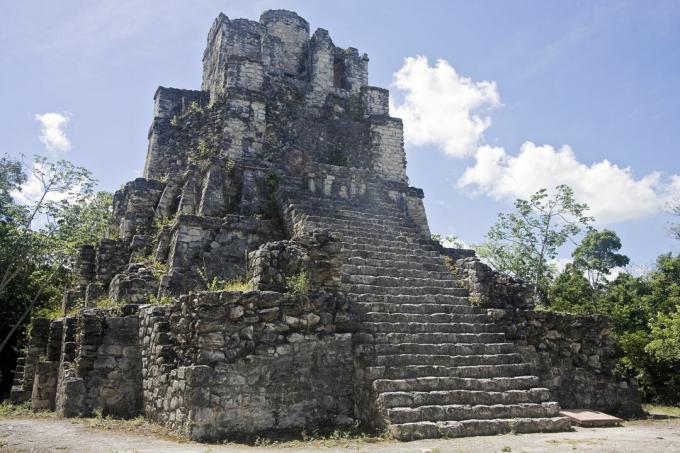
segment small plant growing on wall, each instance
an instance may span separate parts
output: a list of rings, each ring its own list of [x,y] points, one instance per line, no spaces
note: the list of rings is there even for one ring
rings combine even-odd
[[[203,111],[202,107],[196,101],[192,101],[189,107],[188,111],[191,113],[202,113]]]
[[[286,285],[288,291],[294,294],[299,295],[307,295],[310,290],[310,285],[307,272],[303,270],[292,276],[287,278]]]

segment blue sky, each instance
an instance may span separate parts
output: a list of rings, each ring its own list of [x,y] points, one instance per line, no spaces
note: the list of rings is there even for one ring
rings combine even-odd
[[[337,46],[352,46],[369,54],[369,83],[392,89],[394,112],[405,118],[408,171],[412,185],[423,188],[432,231],[457,234],[467,243],[480,242],[499,211],[510,209],[512,200],[550,182],[574,184],[578,197],[592,205],[600,226],[615,229],[623,240],[624,250],[636,265],[650,265],[658,254],[680,248],[666,232],[673,217],[663,211],[680,191],[680,141],[680,1],[615,2],[579,1],[341,1],[194,1],[158,0],[136,1],[3,1],[0,19],[0,153],[46,154],[64,157],[90,169],[100,181],[101,189],[113,190],[141,173],[146,150],[146,137],[152,114],[152,96],[158,85],[195,89],[200,88],[202,54],[209,26],[220,10],[231,18],[244,17],[256,20],[265,8],[293,9],[309,21],[312,29],[327,28]]]

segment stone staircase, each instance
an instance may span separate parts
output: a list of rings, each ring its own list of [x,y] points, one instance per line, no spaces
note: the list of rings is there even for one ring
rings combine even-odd
[[[396,204],[377,202],[367,205],[308,194],[302,198],[299,194],[293,203],[295,211],[305,213],[306,228],[320,227],[343,234],[343,262],[342,289],[349,299],[354,321],[354,350],[359,390],[357,412],[366,420],[378,420],[376,427],[387,427],[392,436],[400,440],[497,434],[511,432],[541,432],[570,430],[570,420],[559,416],[559,404],[552,402],[549,389],[538,387],[538,377],[530,375],[529,366],[487,316],[469,303],[467,292],[459,286],[438,252],[420,236],[416,228]]]

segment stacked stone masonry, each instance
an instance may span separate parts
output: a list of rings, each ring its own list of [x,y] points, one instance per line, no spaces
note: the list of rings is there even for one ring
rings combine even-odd
[[[356,49],[336,47],[325,29],[310,34],[309,23],[291,11],[266,11],[258,22],[219,15],[208,34],[201,91],[160,87],[157,91],[143,176],[124,185],[114,196],[113,212],[105,239],[80,250],[74,286],[64,293],[64,317],[58,320],[34,319],[26,356],[18,362],[11,398],[69,417],[99,413],[120,417],[144,416],[194,439],[217,441],[240,435],[342,426],[358,421],[370,428],[387,429],[397,439],[568,430],[569,420],[559,416],[560,406],[602,409],[627,414],[640,412],[636,385],[614,374],[617,351],[603,319],[534,312],[527,285],[491,271],[468,251],[446,249],[431,241],[421,190],[408,185],[401,120],[389,116],[389,91],[368,85],[368,57]]]

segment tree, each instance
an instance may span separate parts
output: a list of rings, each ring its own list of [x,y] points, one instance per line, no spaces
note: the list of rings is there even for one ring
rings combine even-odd
[[[563,272],[558,275],[549,287],[547,300],[551,310],[575,313],[587,313],[593,310],[593,303],[595,292],[588,280],[584,276],[582,271],[569,262]]]
[[[89,171],[64,160],[52,162],[41,156],[36,156],[30,167],[17,160],[4,156],[2,164],[0,188],[4,188],[10,198],[3,200],[3,231],[5,235],[0,254],[0,295],[4,292],[8,284],[32,261],[44,261],[50,256],[55,257],[50,242],[56,218],[68,205],[77,205],[85,203],[92,194],[96,182]],[[21,192],[21,183],[28,181],[27,172],[31,174],[31,181],[37,188],[35,199],[23,205],[15,202],[11,197],[12,192]],[[48,230],[33,229],[33,224],[42,219],[48,227]]]
[[[12,193],[20,190],[22,184],[26,183],[26,176],[22,170],[22,166],[21,162],[10,158],[4,155],[0,160],[0,224],[11,223],[16,222],[16,217],[21,214],[21,209],[17,206],[12,197]]]
[[[671,233],[675,239],[676,239],[680,240],[680,223],[676,223],[671,226]],[[673,209],[672,211],[676,216],[680,216],[680,204],[677,204]]]
[[[614,231],[605,229],[601,231],[590,229],[572,253],[575,268],[584,271],[588,275],[588,279],[592,287],[597,290],[601,284],[605,281],[605,276],[610,275],[612,269],[625,266],[630,262],[627,256],[617,253],[621,248],[621,242],[619,237]]]
[[[680,365],[680,306],[676,306],[674,311],[667,313],[658,313],[649,325],[651,330],[650,335],[651,341],[645,346],[645,351],[653,356],[659,361]]]
[[[71,267],[78,246],[87,243],[93,243],[100,237],[110,215],[111,195],[105,192],[93,193],[95,181],[87,170],[65,161],[50,162],[38,156],[31,165],[25,165],[19,160],[5,156],[0,159],[0,342],[0,375],[6,377],[17,355],[17,348],[21,346],[24,336],[15,334],[34,309],[58,306],[65,288],[72,278]],[[17,202],[23,185],[29,182],[38,197],[23,203]],[[4,378],[2,384],[5,389],[10,383]],[[7,343],[14,347],[6,348]]]
[[[586,204],[577,203],[574,198],[572,189],[565,185],[558,185],[551,196],[546,189],[542,189],[531,196],[529,200],[517,199],[514,204],[516,212],[508,213],[499,213],[497,221],[488,232],[486,242],[477,248],[478,254],[485,259],[498,271],[510,274],[533,284],[535,299],[544,298],[555,269],[549,265],[549,261],[556,258],[558,249],[581,232],[594,218],[584,215],[588,208]]]

